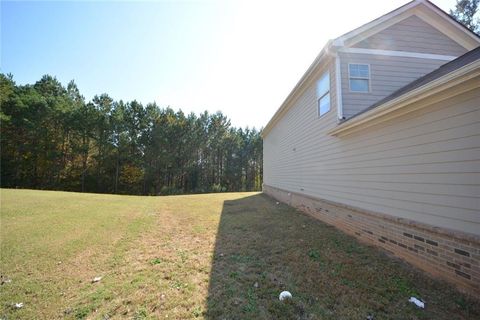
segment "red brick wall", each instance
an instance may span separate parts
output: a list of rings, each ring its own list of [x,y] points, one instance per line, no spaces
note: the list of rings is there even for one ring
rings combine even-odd
[[[277,200],[297,208],[318,219],[354,236],[363,242],[376,245],[405,260],[415,266],[429,273],[452,283],[462,290],[480,297],[480,240],[476,236],[409,221],[376,213],[372,213],[323,200],[317,199],[268,186],[264,186],[263,191]]]

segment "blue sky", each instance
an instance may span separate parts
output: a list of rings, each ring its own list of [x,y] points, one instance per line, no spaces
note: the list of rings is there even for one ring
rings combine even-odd
[[[20,84],[33,83],[45,74],[55,75],[64,85],[73,78],[86,99],[105,92],[117,100],[137,100],[143,103],[156,101],[160,105],[197,113],[204,110],[225,112],[235,126],[264,126],[308,67],[328,39],[334,38],[407,2],[398,0],[375,0],[351,1],[346,8],[344,1],[189,1],[114,2],[110,1],[1,2],[1,72],[13,74],[15,81]],[[433,2],[445,10],[453,7],[455,0],[441,0]]]

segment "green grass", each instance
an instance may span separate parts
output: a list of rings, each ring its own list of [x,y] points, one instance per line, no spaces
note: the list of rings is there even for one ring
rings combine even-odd
[[[370,313],[377,319],[480,319],[480,307],[477,301],[456,291],[446,283],[435,280],[397,260],[393,260],[377,249],[364,245],[331,227],[302,214],[263,195],[254,193],[231,193],[162,197],[140,197],[3,189],[1,193],[0,258],[0,275],[12,280],[0,286],[0,319],[102,319],[111,318],[148,319],[164,318],[173,319],[365,319]],[[426,300],[427,308],[420,311],[407,301],[411,294]],[[278,301],[278,294],[284,290],[292,292],[294,298],[286,303]],[[11,304],[24,302],[24,308],[15,310]],[[95,276],[102,276],[102,281],[91,283]]]

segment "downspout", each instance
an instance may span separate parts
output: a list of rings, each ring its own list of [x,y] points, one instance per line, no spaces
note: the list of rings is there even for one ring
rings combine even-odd
[[[337,51],[335,55],[335,67],[336,67],[335,71],[336,79],[336,86],[337,106],[337,110],[338,120],[340,121],[344,120],[343,111],[342,93],[341,72],[341,68],[340,55],[338,51]]]

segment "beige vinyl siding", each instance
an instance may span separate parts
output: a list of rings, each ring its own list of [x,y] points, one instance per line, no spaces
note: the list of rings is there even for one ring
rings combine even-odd
[[[432,225],[476,234],[480,234],[480,88],[366,129],[353,134],[341,137],[330,136],[326,132],[337,125],[335,114],[331,112],[327,117],[317,119],[314,115],[316,111],[315,90],[313,86],[306,90],[287,113],[272,129],[264,139],[264,184],[278,188],[369,210],[426,223]]]
[[[425,59],[405,57],[398,57],[378,55],[347,53],[341,53],[341,73],[343,105],[343,115],[347,119],[375,103],[402,87],[428,73],[436,69],[447,62],[443,60]],[[348,68],[349,63],[370,64],[370,92],[350,92]]]
[[[354,45],[353,47],[363,48],[402,51],[422,53],[426,53],[446,55],[459,56],[469,51],[445,35],[417,16],[413,15],[393,25]]]
[[[315,135],[319,137],[326,134],[327,128],[331,128],[332,123],[337,123],[337,101],[335,81],[335,62],[318,72],[315,78],[301,95],[293,102],[296,107],[296,112],[288,111],[275,126],[272,130],[283,132],[281,136],[273,134],[268,134],[268,141],[270,141],[272,146],[268,155],[264,152],[264,156],[267,155],[267,159],[264,158],[264,176],[276,177],[277,181],[281,181],[291,189],[288,190],[300,190],[309,173],[308,170],[299,170],[291,165],[298,156],[302,156],[309,146],[306,142],[311,141],[311,135]],[[330,111],[321,117],[318,116],[316,89],[316,82],[327,69],[330,71],[330,98],[331,104]],[[278,162],[269,160],[278,157],[282,157],[284,161]],[[294,131],[290,128],[296,128]]]

